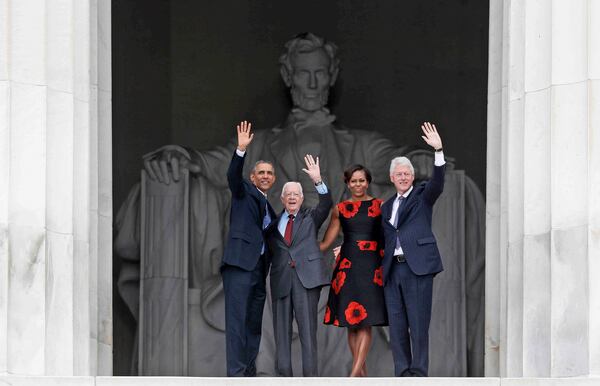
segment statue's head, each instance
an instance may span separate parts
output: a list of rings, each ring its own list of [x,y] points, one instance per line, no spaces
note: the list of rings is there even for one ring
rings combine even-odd
[[[336,55],[337,47],[332,43],[311,33],[301,33],[285,44],[286,52],[279,58],[281,75],[285,83],[290,89],[294,106],[306,111],[315,111],[327,106],[329,90],[335,83],[339,70],[339,60]]]

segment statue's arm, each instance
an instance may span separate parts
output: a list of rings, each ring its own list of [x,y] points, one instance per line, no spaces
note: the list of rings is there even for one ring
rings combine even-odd
[[[400,156],[405,156],[410,159],[415,169],[415,180],[422,180],[431,178],[433,174],[434,162],[434,157],[432,152],[421,147],[396,144],[389,139],[376,132],[363,132],[362,138],[357,142],[362,147],[362,151],[366,166],[372,171],[386,171],[383,173],[373,173],[373,182],[380,184],[390,184],[389,173],[390,162],[394,158]],[[433,149],[440,149],[442,145],[441,139],[434,126],[428,122],[424,122],[422,126],[424,141]],[[446,168],[452,169],[452,159],[447,157],[444,160],[449,164]]]
[[[151,180],[166,184],[179,181],[182,169],[187,169],[191,175],[199,175],[204,177],[210,181],[214,185],[219,188],[227,188],[226,173],[228,166],[231,153],[236,146],[236,142],[232,139],[224,145],[216,147],[210,150],[197,150],[184,146],[172,144],[163,146],[149,153],[145,154],[142,158],[144,169]]]
[[[231,159],[231,155],[234,151],[236,145],[234,141],[230,141],[226,145],[218,147],[208,151],[204,151],[190,150],[191,161],[199,167],[198,174],[203,176],[213,184],[216,188],[227,188],[227,173]]]
[[[365,137],[358,142],[362,147],[363,156],[365,160],[365,166],[373,172],[372,175],[373,182],[377,184],[391,184],[389,174],[390,161],[395,157],[405,155],[406,151],[406,147],[397,145],[387,138],[376,132],[366,132]]]

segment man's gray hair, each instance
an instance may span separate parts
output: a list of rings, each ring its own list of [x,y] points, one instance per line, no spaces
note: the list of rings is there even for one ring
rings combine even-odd
[[[297,184],[299,188],[300,192],[300,197],[303,197],[303,192],[302,185],[298,182],[294,181],[290,181],[288,182],[287,182],[283,185],[281,193],[281,198],[285,197],[284,196],[285,191],[287,187],[292,185]]]
[[[330,58],[329,74],[333,74],[338,70],[340,61],[336,54],[338,49],[335,44],[327,41],[323,38],[317,36],[309,32],[305,32],[297,35],[291,40],[285,43],[286,52],[280,56],[279,61],[280,65],[285,67],[290,75],[293,73],[293,68],[291,60],[292,57],[299,53],[308,53],[320,48],[324,49]]]
[[[414,173],[414,168],[410,160],[406,157],[402,156],[403,157],[397,157],[393,159],[392,160],[390,164],[390,175],[392,175],[396,167],[400,165],[409,167],[412,174],[414,177],[415,171]]]
[[[251,171],[252,174],[254,174],[259,164],[270,164],[273,169],[274,173],[275,173],[274,169],[275,171],[274,165],[271,161],[263,160],[260,160],[256,161]]]

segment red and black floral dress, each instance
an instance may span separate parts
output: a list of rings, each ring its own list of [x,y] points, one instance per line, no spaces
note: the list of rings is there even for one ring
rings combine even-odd
[[[380,207],[383,200],[377,199],[363,201],[344,201],[338,204],[339,216],[344,236],[340,254],[336,260],[324,319],[324,323],[344,327],[358,327],[387,325],[388,321],[384,298],[382,275],[382,246],[381,212]]]

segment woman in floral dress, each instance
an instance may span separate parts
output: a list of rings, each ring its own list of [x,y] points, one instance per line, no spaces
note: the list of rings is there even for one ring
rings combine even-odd
[[[324,323],[348,328],[348,342],[353,358],[352,370],[350,376],[366,376],[366,358],[370,348],[372,337],[371,326],[387,325],[387,316],[384,298],[381,261],[383,256],[382,245],[381,214],[380,207],[382,200],[369,196],[367,192],[371,177],[370,173],[363,165],[353,165],[344,171],[344,180],[350,190],[351,198],[338,204],[334,208],[331,221],[321,244],[321,250],[327,250],[337,237],[341,227],[344,237],[341,250],[337,253],[325,316]]]

